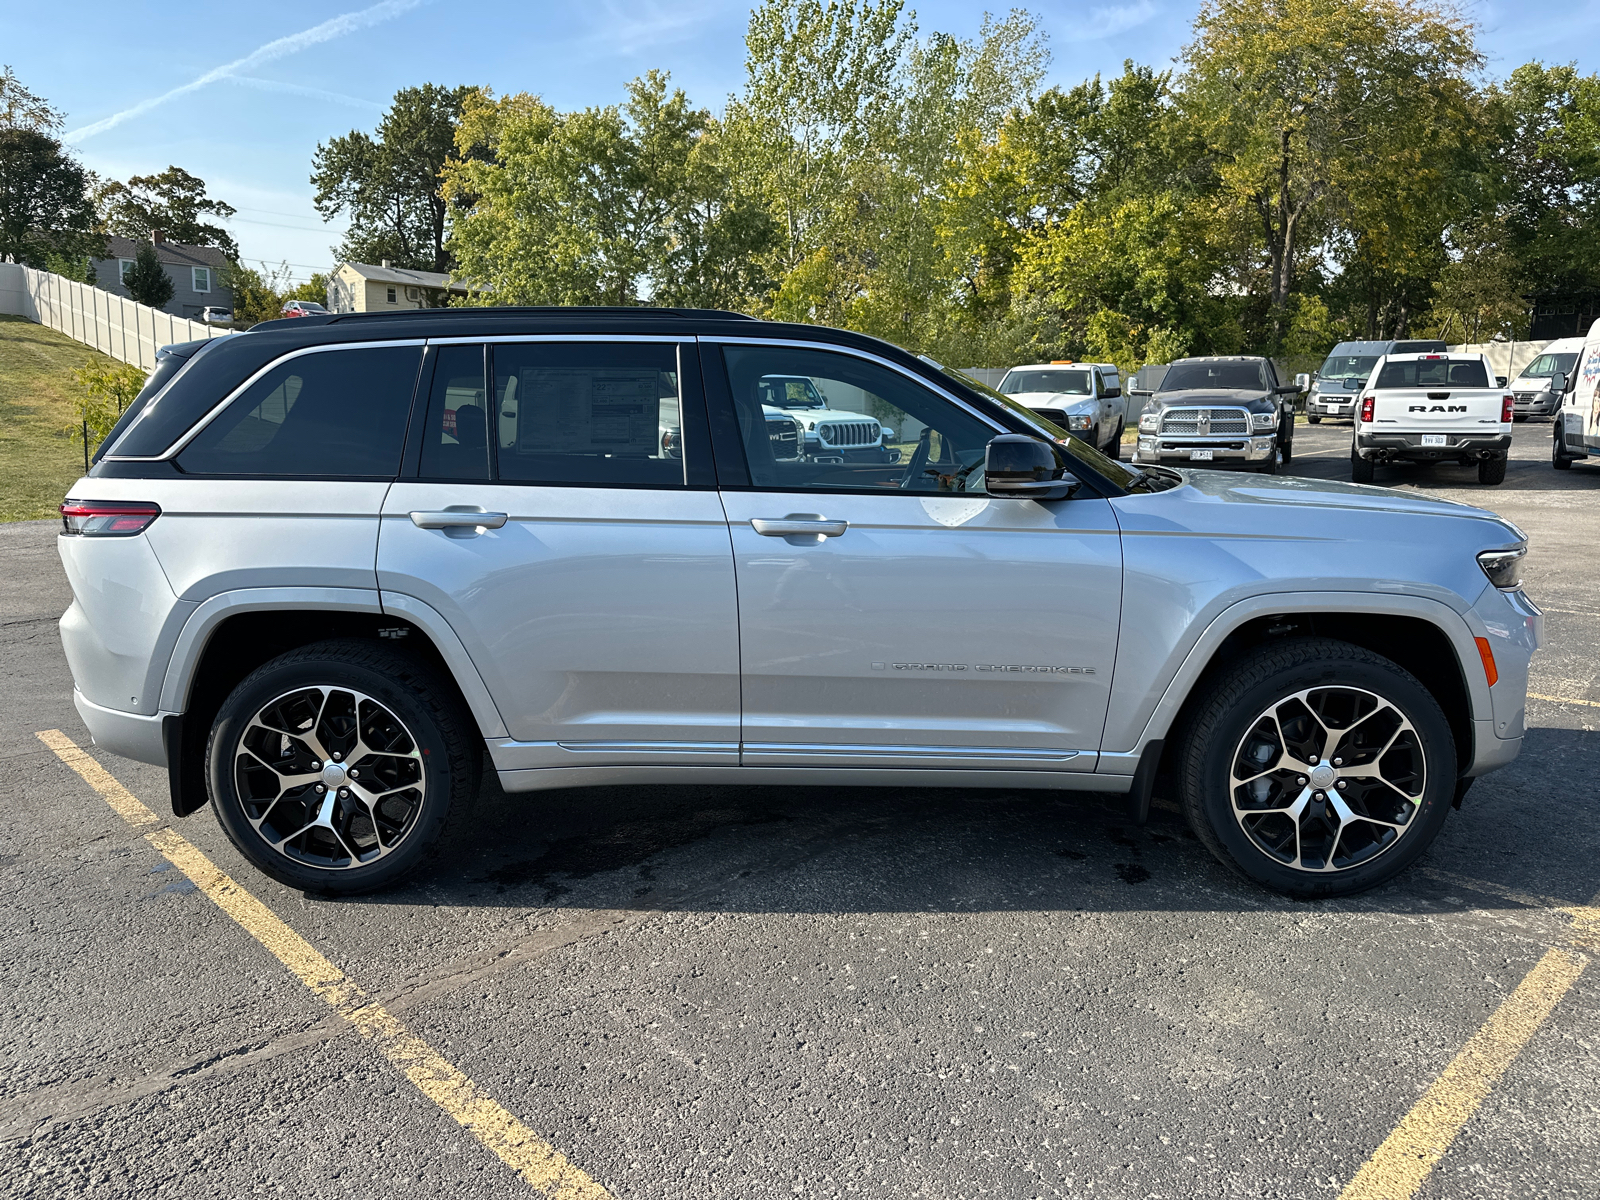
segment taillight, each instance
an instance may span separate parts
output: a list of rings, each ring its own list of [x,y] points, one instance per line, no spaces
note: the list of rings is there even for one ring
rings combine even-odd
[[[69,498],[60,506],[64,534],[79,536],[132,536],[143,532],[161,513],[159,506],[149,502],[125,501],[80,501]]]
[[[1362,398],[1361,402],[1360,417],[1360,421],[1366,423],[1372,422],[1374,418],[1375,397],[1371,395],[1367,395]]]
[[[1514,395],[1504,395],[1502,401],[1502,414],[1500,419],[1502,423],[1512,423],[1514,418]]]

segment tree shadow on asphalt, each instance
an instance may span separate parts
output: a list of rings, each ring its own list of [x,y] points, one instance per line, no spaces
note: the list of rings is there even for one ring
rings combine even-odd
[[[1128,820],[1123,797],[1089,793],[966,789],[713,786],[603,787],[507,795],[490,778],[472,812],[464,814],[434,863],[405,887],[361,899],[366,903],[734,912],[1221,911],[1332,908],[1420,913],[1439,912],[1441,894],[1461,897],[1461,889],[1414,869],[1374,891],[1340,901],[1296,902],[1255,887],[1212,858],[1172,806],[1156,808],[1144,828]],[[1590,784],[1600,763],[1600,733],[1535,727],[1517,763],[1478,782],[1420,864],[1514,890],[1584,903],[1600,888],[1600,798]],[[1517,907],[1489,893],[1473,890],[1467,903],[1482,907]]]

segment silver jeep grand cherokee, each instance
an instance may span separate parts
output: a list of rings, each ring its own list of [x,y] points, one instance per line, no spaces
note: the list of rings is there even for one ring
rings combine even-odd
[[[489,765],[506,791],[651,782],[1022,787],[1123,793],[1140,820],[1155,786],[1179,799],[1197,835],[1219,859],[1267,887],[1301,896],[1345,894],[1386,880],[1422,854],[1472,780],[1511,761],[1522,742],[1527,671],[1542,617],[1518,588],[1523,534],[1491,513],[1367,487],[1119,465],[971,380],[865,336],[692,309],[467,309],[303,317],[170,351],[63,507],[62,557],[76,597],[60,623],[81,716],[102,748],[168,768],[175,815],[210,805],[239,852],[279,881],[326,893],[386,886],[419,864]],[[838,408],[877,420],[899,455],[847,460],[775,452],[762,397],[806,378]]]

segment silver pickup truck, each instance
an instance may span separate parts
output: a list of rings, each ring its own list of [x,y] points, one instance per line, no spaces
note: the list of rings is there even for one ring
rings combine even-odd
[[[1120,464],[963,375],[862,335],[695,309],[455,309],[302,317],[170,351],[62,507],[61,557],[75,597],[60,626],[81,719],[102,749],[167,767],[175,816],[209,805],[240,854],[278,880],[323,894],[389,885],[426,861],[449,815],[467,808],[486,769],[508,793],[599,785],[695,784],[1024,788],[1121,794],[1139,821],[1155,790],[1178,801],[1197,836],[1224,864],[1267,887],[1306,897],[1344,894],[1384,882],[1424,853],[1471,781],[1510,762],[1521,747],[1528,668],[1542,617],[1519,587],[1524,534],[1487,511],[1367,487]],[[896,434],[905,457],[804,454],[772,437],[772,391],[805,382]]]

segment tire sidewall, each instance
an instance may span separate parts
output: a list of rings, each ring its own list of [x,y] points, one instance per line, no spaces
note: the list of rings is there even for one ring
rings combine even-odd
[[[1454,796],[1456,780],[1455,744],[1446,719],[1434,698],[1419,684],[1398,670],[1360,661],[1326,662],[1311,661],[1277,672],[1247,689],[1220,721],[1201,755],[1201,777],[1204,781],[1200,804],[1204,817],[1236,866],[1250,878],[1271,889],[1302,898],[1351,894],[1380,884],[1406,868],[1425,851],[1442,826]],[[1411,826],[1396,846],[1361,866],[1325,874],[1299,871],[1277,862],[1256,847],[1234,817],[1228,787],[1232,757],[1250,725],[1270,706],[1301,690],[1321,686],[1350,686],[1373,692],[1395,706],[1411,722],[1423,747],[1426,785]]]
[[[243,681],[222,705],[208,741],[205,766],[211,805],[222,828],[236,848],[260,870],[289,886],[312,892],[356,893],[382,887],[409,872],[429,853],[447,818],[454,784],[448,749],[433,712],[411,691],[369,668],[331,656],[265,665]],[[257,712],[278,696],[314,685],[362,692],[390,708],[402,721],[423,752],[424,790],[423,808],[400,847],[372,863],[348,869],[326,869],[296,862],[271,847],[250,824],[233,779],[234,755],[240,735]]]

